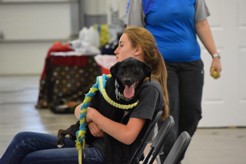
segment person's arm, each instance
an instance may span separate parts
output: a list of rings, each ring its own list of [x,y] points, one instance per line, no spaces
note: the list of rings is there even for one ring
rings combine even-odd
[[[78,119],[79,121],[80,115],[80,111],[82,104],[83,103],[79,104],[76,108],[75,107],[74,114],[77,120]]]
[[[87,116],[87,121],[92,121],[96,123],[100,129],[101,129],[105,132],[119,141],[125,144],[129,145],[133,143],[139,134],[143,127],[145,122],[145,119],[134,118],[130,118],[127,124],[127,125],[113,121],[99,113],[98,111],[93,108],[90,108],[89,106],[87,113],[86,118]]]
[[[95,122],[91,121],[89,122],[87,122],[90,132],[94,137],[101,137],[103,136],[103,132],[98,126]],[[79,120],[80,116],[80,111],[82,104],[82,103],[78,105],[75,109],[74,113],[75,117]]]
[[[142,1],[140,0],[128,0],[127,10],[126,14],[125,25],[126,23],[127,27],[131,26],[135,26],[144,27],[145,26],[144,17],[145,17],[144,12],[142,8]]]
[[[203,19],[203,20],[196,22],[195,26],[197,34],[204,46],[211,55],[218,54],[215,43],[213,37],[210,27],[209,23],[208,23],[207,19]],[[212,75],[214,71],[217,71],[219,77],[222,70],[220,59],[221,58],[216,57],[212,59],[212,63],[210,69],[210,75]]]

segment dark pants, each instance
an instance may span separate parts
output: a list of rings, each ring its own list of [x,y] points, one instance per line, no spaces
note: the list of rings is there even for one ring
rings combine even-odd
[[[199,61],[176,63],[172,63],[166,62],[167,69],[168,73],[168,88],[170,103],[170,113],[174,118],[175,122],[175,126],[169,134],[164,146],[164,154],[161,158],[162,162],[170,150],[176,139],[182,131],[187,131],[192,137],[195,132],[200,119],[202,118],[201,111],[201,107],[202,93],[204,81],[204,72],[203,68],[204,66],[202,60],[197,60]]]

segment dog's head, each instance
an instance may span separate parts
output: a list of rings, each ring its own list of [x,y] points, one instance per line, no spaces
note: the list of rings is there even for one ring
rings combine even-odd
[[[116,79],[118,82],[120,86],[120,92],[121,90],[125,98],[130,99],[134,97],[136,88],[141,84],[145,77],[149,77],[150,80],[151,74],[151,67],[149,66],[145,63],[133,58],[127,58],[121,62],[117,62],[114,66],[112,66],[110,70],[112,77]]]

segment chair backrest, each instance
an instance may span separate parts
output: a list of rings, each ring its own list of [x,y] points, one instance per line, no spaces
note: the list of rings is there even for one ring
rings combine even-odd
[[[165,164],[175,164],[181,160],[189,145],[191,140],[191,137],[188,132],[184,131],[179,135],[179,136],[175,142],[173,146],[167,156],[164,162],[162,163]]]
[[[143,161],[143,164],[152,163],[154,163],[153,162],[159,153],[162,149],[164,143],[171,129],[174,127],[175,123],[175,122],[172,116],[169,116],[162,124],[160,129],[159,130],[150,147],[150,149],[146,155]]]
[[[143,154],[145,148],[148,143],[148,138],[150,138],[153,133],[152,132],[155,126],[155,125],[160,118],[161,118],[163,111],[158,111],[155,115],[153,119],[149,124],[147,127],[147,128],[143,137],[141,140],[141,142],[137,149],[134,153],[129,163],[130,164],[140,163],[138,162],[140,161]]]

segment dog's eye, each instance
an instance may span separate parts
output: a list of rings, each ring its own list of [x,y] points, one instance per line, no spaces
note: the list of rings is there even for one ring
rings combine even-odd
[[[133,74],[137,74],[141,73],[137,70],[132,71],[135,73]]]
[[[141,73],[141,70],[137,67],[136,66],[132,68],[132,71],[135,73],[133,74],[137,74]]]
[[[119,70],[118,73],[118,75],[123,75],[124,74],[124,70]]]

